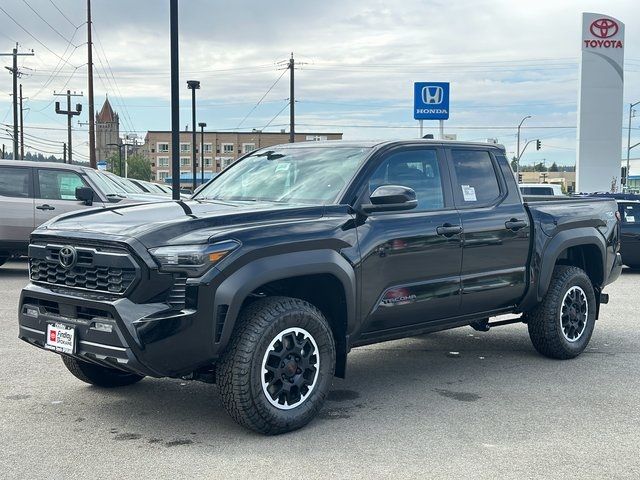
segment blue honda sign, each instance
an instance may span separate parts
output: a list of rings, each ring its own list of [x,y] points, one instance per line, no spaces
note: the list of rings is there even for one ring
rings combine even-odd
[[[449,118],[449,100],[450,84],[447,82],[414,82],[414,119],[419,120],[445,120]]]

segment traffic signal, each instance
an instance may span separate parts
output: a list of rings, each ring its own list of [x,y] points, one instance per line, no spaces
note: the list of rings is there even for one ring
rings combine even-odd
[[[540,150],[541,148],[541,140],[537,139],[539,140],[536,140],[536,150]]]
[[[518,173],[518,183],[522,183],[523,178],[522,177],[522,173]]]

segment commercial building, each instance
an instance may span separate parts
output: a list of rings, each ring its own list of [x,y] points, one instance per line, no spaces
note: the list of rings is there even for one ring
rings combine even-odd
[[[560,185],[565,193],[572,193],[576,192],[576,172],[569,172],[561,171],[559,172],[521,172],[522,179],[522,183],[546,183]]]
[[[204,131],[204,142],[201,142],[201,133],[197,132],[196,146],[197,168],[197,181],[200,182],[200,165],[201,151],[204,151],[204,161],[205,181],[228,166],[241,156],[259,148],[288,143],[289,139],[289,134],[285,132],[265,132],[257,131],[233,132]],[[150,159],[153,173],[154,181],[164,182],[171,177],[171,131],[149,131],[145,136],[142,153]],[[183,130],[180,134],[180,162],[181,184],[185,186],[192,186],[192,132]],[[295,133],[295,142],[330,140],[341,140],[343,133]]]

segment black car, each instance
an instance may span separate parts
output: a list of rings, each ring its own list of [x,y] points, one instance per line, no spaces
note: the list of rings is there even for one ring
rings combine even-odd
[[[619,200],[617,201],[621,219],[621,253],[623,263],[628,266],[635,269],[640,269],[640,200],[636,199],[632,200]]]
[[[182,378],[218,383],[224,407],[240,425],[272,435],[302,427],[320,411],[334,376],[345,377],[348,353],[353,347],[468,325],[483,331],[506,323],[525,322],[535,350],[551,358],[566,359],[578,356],[589,343],[601,305],[609,300],[603,289],[620,275],[619,224],[615,200],[594,198],[523,202],[503,147],[491,144],[413,140],[381,143],[312,142],[263,148],[246,155],[206,185],[193,199],[71,213],[46,223],[33,233],[30,246],[30,282],[22,291],[19,309],[19,337],[30,344],[59,353],[71,374],[88,383],[108,388],[135,383],[145,376]],[[517,319],[490,323],[490,317],[510,313],[521,314]]]

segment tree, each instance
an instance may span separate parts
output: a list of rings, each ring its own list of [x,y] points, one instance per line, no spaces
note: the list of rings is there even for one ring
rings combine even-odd
[[[533,171],[538,172],[545,172],[546,170],[546,169],[543,162],[537,162],[539,163],[535,163],[533,167]]]
[[[555,160],[549,168],[549,172],[559,172],[559,168]]]
[[[120,169],[120,157],[118,153],[115,153],[107,158],[107,167],[108,171],[113,173],[117,175],[124,174],[124,164]]]
[[[518,163],[517,158],[518,157],[514,156],[511,161],[511,163],[510,161],[511,167],[514,172],[517,171]]]
[[[152,181],[152,175],[151,162],[144,156],[139,154],[135,154],[130,156],[127,160],[128,173],[128,177],[141,180],[148,181]]]

